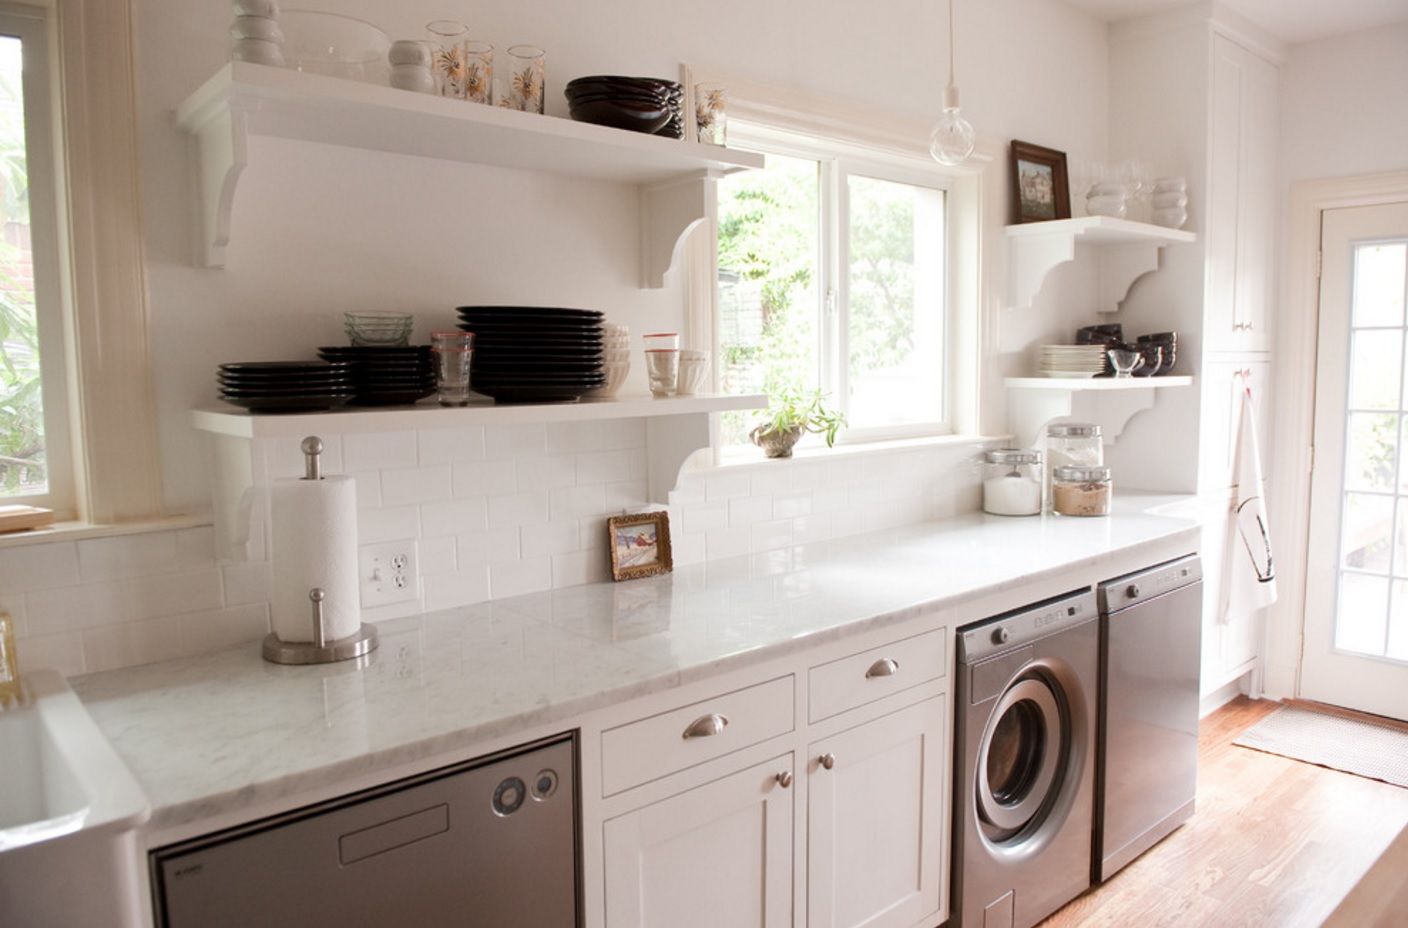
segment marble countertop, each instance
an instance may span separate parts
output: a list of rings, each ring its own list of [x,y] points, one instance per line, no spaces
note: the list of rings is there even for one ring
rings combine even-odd
[[[619,584],[596,583],[380,623],[381,645],[366,663],[293,668],[265,663],[254,645],[197,657],[94,674],[72,680],[74,688],[150,797],[154,830],[171,828],[317,789],[336,781],[456,750],[737,668],[937,606],[954,605],[1005,585],[1097,564],[1112,553],[1197,532],[1194,519],[1174,514],[1182,497],[1124,496],[1105,519],[1007,518],[978,514],[678,569],[671,575]]]

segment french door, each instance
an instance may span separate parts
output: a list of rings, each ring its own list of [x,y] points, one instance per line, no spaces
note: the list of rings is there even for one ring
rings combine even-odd
[[[1408,203],[1326,210],[1323,215],[1321,280],[1314,433],[1315,464],[1312,478],[1305,621],[1299,693],[1302,697],[1400,719],[1408,719],[1408,316]]]

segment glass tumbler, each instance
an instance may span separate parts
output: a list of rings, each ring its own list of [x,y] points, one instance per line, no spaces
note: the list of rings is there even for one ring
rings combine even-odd
[[[678,385],[680,354],[679,349],[654,349],[645,351],[650,392],[656,397],[668,397],[676,394]]]
[[[460,22],[437,19],[426,26],[432,53],[432,70],[439,95],[489,104],[493,77],[493,47],[490,43],[468,39],[468,26]]]
[[[698,142],[726,146],[726,93],[721,85],[709,83],[700,83],[695,86],[695,107]]]
[[[529,45],[514,45],[507,50],[509,70],[508,84],[509,108],[541,114],[544,110],[545,52],[540,48]]]
[[[432,351],[435,357],[437,386],[439,403],[444,406],[463,406],[468,404],[470,393],[473,333],[457,332],[437,332],[432,334]]]

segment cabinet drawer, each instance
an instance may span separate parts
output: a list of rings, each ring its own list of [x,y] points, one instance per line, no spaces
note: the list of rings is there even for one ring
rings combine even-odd
[[[714,697],[608,730],[602,733],[603,793],[607,796],[794,730],[793,676],[788,676]]]
[[[902,640],[811,668],[809,672],[809,721],[814,723],[897,692],[945,676],[947,663],[946,650],[948,630],[944,628]]]

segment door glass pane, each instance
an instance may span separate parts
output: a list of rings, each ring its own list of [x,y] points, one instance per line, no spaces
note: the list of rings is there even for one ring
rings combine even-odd
[[[1341,565],[1346,568],[1385,574],[1389,573],[1390,553],[1394,515],[1393,497],[1350,493],[1346,495],[1342,519]]]
[[[943,421],[944,415],[944,295],[945,289],[944,194],[940,190],[852,175],[848,180],[849,207],[848,348],[849,425],[858,429]]]
[[[1351,364],[1350,408],[1365,410],[1397,410],[1400,405],[1400,378],[1403,344],[1402,334],[1397,331],[1367,330],[1354,333]]]
[[[1335,626],[1335,647],[1341,650],[1376,655],[1383,653],[1388,607],[1389,579],[1351,573],[1341,573],[1340,578],[1338,607]]]
[[[31,246],[21,69],[21,40],[13,37],[0,37],[0,496],[28,495],[48,492],[40,371],[39,339],[35,306],[33,259]]]
[[[1404,322],[1404,291],[1405,257],[1408,245],[1398,243],[1360,245],[1355,248],[1354,269],[1353,325],[1357,327],[1376,326],[1401,326]]]
[[[1386,656],[1395,659],[1408,661],[1408,580],[1395,580],[1393,584],[1392,597],[1392,606],[1388,634]]]
[[[1395,414],[1363,413],[1351,413],[1349,417],[1347,464],[1345,476],[1346,488],[1352,490],[1374,490],[1391,492],[1395,483],[1399,416]]]
[[[728,394],[762,392],[775,397],[787,390],[812,391],[820,386],[819,314],[820,310],[820,164],[816,161],[768,153],[764,170],[741,172],[722,179],[718,186],[718,331],[720,388]],[[731,412],[721,415],[721,440],[727,445],[744,445],[756,412]]]

